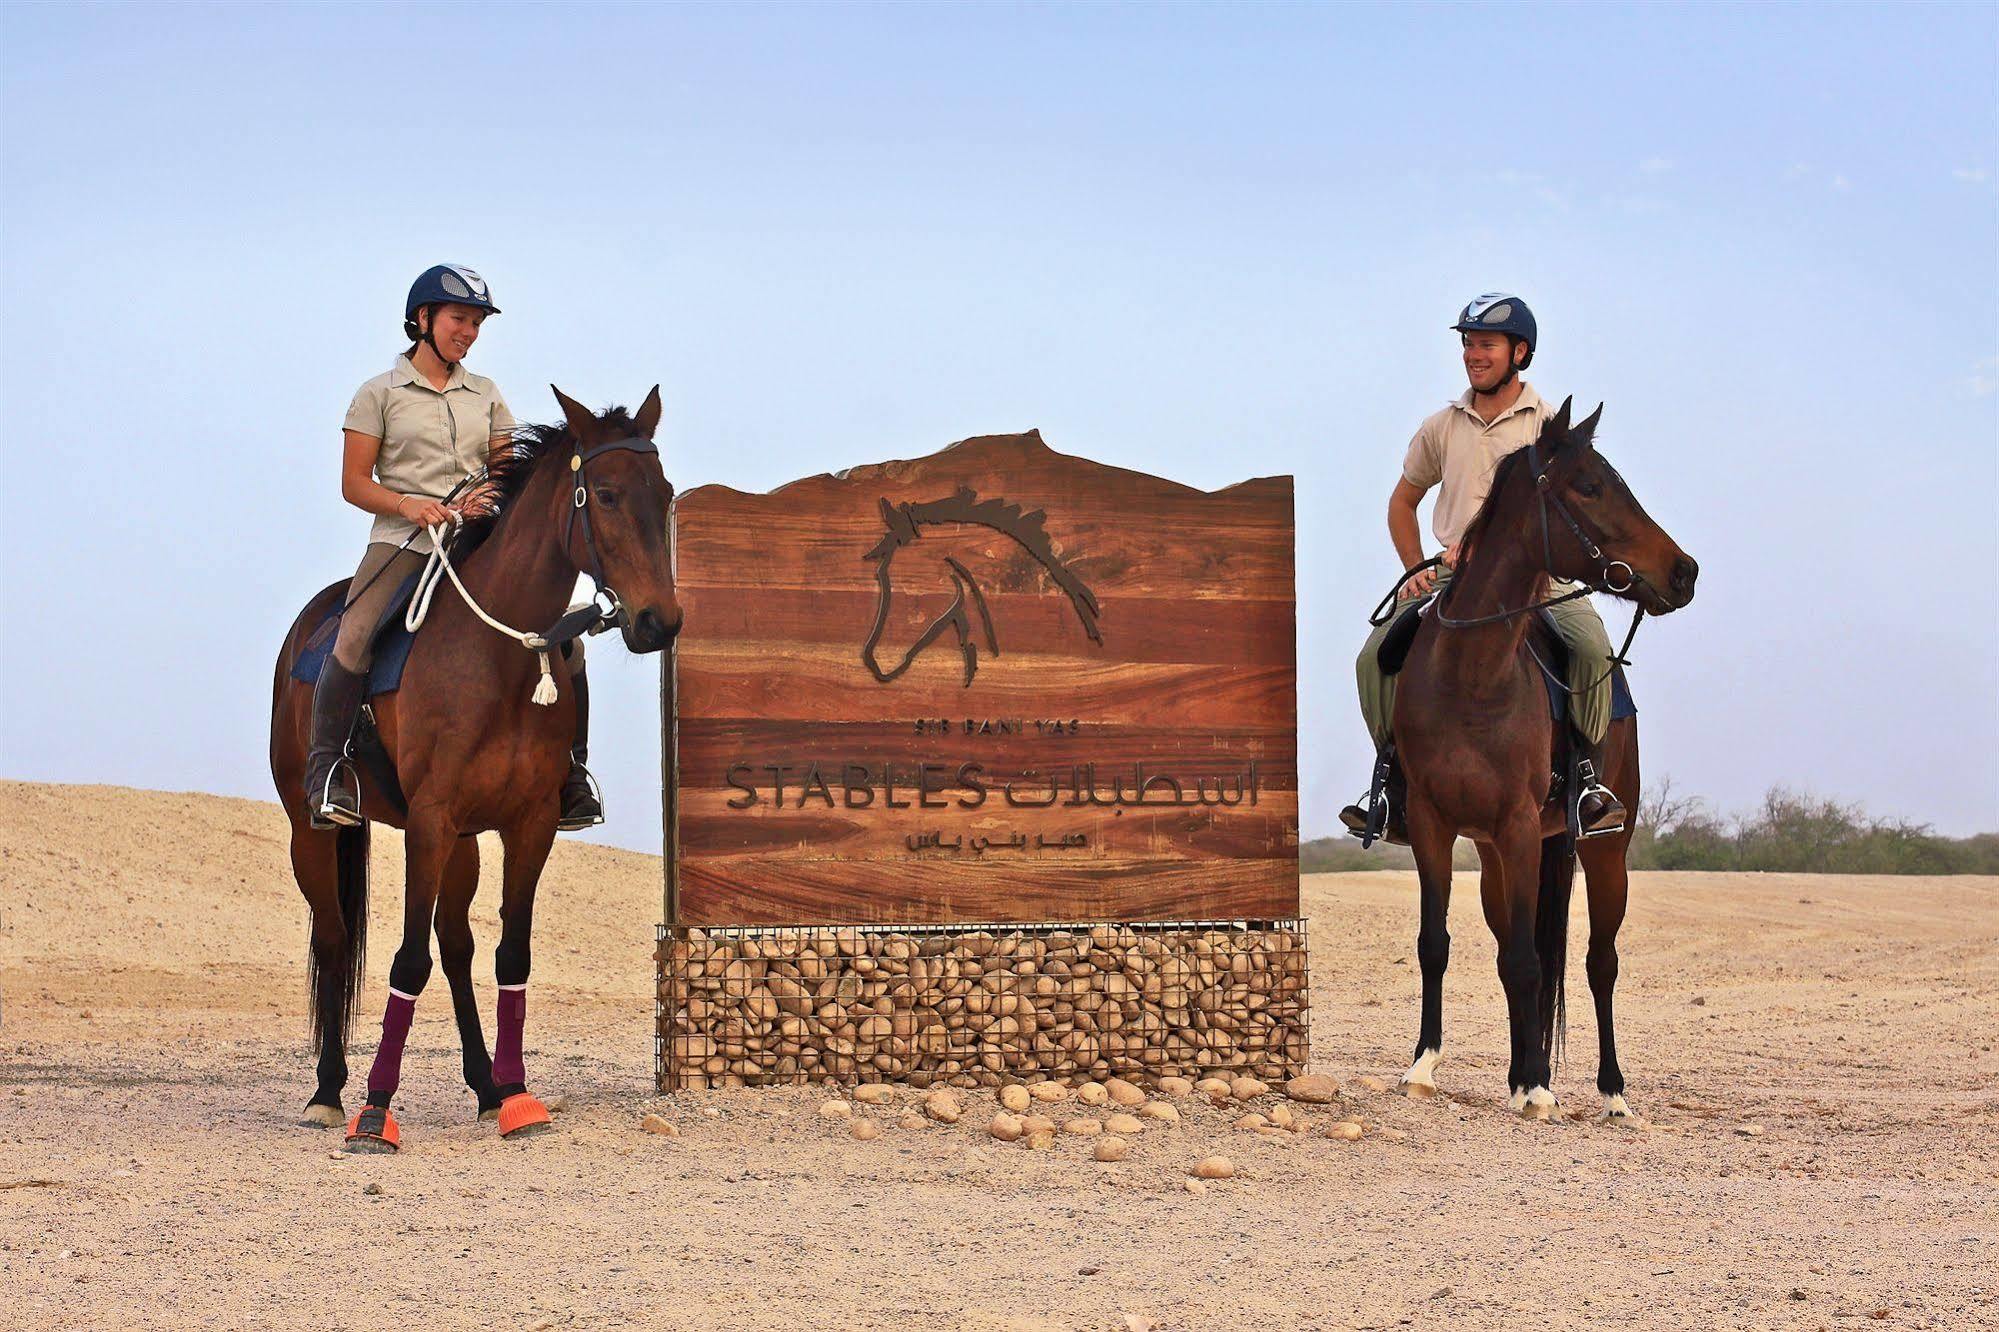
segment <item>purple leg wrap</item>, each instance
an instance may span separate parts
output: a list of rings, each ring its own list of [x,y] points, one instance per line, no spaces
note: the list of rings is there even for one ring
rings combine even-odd
[[[394,1093],[399,1084],[400,1067],[414,1012],[415,998],[391,990],[384,1013],[382,1038],[367,1080],[368,1092]]]
[[[525,987],[503,987],[499,990],[497,1012],[497,1032],[492,1074],[494,1083],[500,1086],[525,1082],[523,1054],[523,1034],[526,1006]]]

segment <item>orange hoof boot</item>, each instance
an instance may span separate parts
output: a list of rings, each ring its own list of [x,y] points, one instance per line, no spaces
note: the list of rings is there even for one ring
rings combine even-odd
[[[523,1091],[506,1097],[499,1108],[498,1119],[500,1135],[504,1138],[529,1136],[548,1128],[552,1120],[545,1105],[531,1093]]]
[[[399,1150],[400,1138],[398,1125],[387,1107],[365,1106],[349,1124],[346,1142],[348,1151],[364,1153],[393,1153]]]

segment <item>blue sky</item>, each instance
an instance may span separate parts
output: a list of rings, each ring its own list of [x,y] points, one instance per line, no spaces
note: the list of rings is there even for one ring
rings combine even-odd
[[[1381,515],[1412,428],[1463,386],[1448,320],[1471,294],[1512,289],[1539,311],[1544,345],[1530,378],[1547,394],[1607,404],[1601,441],[1651,511],[1704,566],[1697,603],[1641,634],[1636,656],[1647,774],[1734,809],[1780,781],[1962,833],[1999,827],[1999,19],[1992,5],[1861,7],[398,7],[9,7],[0,12],[0,525],[0,775],[270,795],[265,742],[272,654],[298,603],[357,560],[367,520],[337,498],[338,425],[351,392],[397,353],[401,296],[417,270],[444,259],[481,269],[505,309],[472,354],[526,419],[550,419],[549,381],[595,405],[663,390],[671,478],[761,490],[816,471],[924,453],[967,435],[1039,427],[1053,446],[1207,487],[1290,472],[1298,481],[1301,746],[1307,835],[1326,832],[1368,771],[1350,673],[1366,610],[1396,570]],[[657,847],[656,665],[603,645],[592,660],[612,842]]]

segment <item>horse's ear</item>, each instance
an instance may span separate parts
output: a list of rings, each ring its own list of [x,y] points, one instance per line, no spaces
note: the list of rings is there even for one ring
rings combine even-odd
[[[1551,427],[1556,434],[1565,435],[1569,434],[1573,400],[1572,396],[1565,399],[1561,406],[1550,422]]]
[[[655,384],[634,417],[634,427],[637,435],[648,440],[652,440],[662,414],[662,403],[659,386]]]
[[[594,425],[596,418],[594,413],[562,392],[559,388],[551,384],[551,389],[564,414],[567,427],[572,437],[582,440],[590,426]]]
[[[1574,427],[1573,435],[1587,445],[1593,443],[1593,437],[1603,411],[1603,405],[1601,402],[1594,413]]]

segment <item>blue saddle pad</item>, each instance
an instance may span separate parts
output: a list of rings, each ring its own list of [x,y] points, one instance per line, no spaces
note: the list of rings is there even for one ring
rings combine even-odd
[[[418,576],[413,574],[404,581],[385,612],[386,624],[376,632],[367,688],[368,696],[395,691],[399,686],[413,641],[414,635],[404,627],[403,612],[413,592]],[[290,672],[291,678],[306,683],[316,683],[333,648],[342,616],[342,607],[335,606],[308,637]]]

